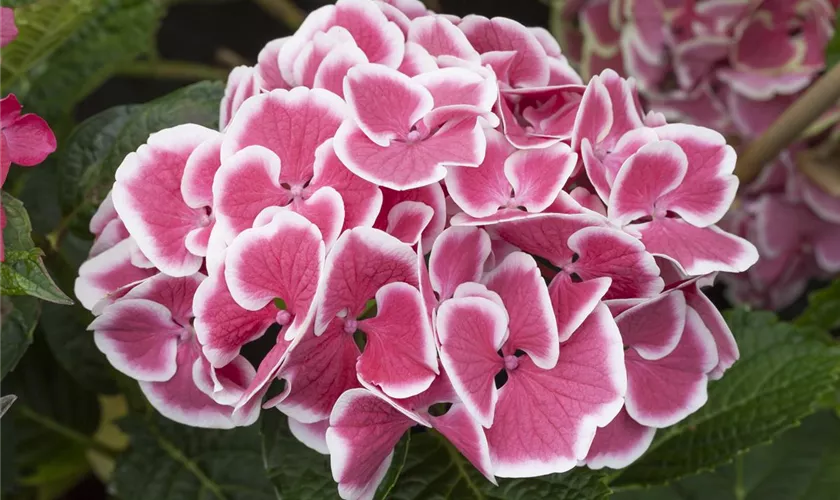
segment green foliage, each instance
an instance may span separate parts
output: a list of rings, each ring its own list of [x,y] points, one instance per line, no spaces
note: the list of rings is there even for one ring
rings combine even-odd
[[[228,430],[209,430],[181,426],[154,413],[144,417],[132,415],[119,423],[131,439],[131,446],[119,459],[112,480],[112,486],[121,500],[187,500],[201,499],[230,500],[272,500],[276,498],[274,489],[264,473],[258,426]]]
[[[840,327],[840,280],[835,280],[829,286],[812,293],[809,297],[809,304],[805,311],[796,320],[796,324],[803,327],[811,327],[826,330],[831,330]]]
[[[778,322],[773,313],[736,310],[726,316],[738,342],[742,357],[719,382],[710,383],[708,403],[696,413],[673,427],[660,431],[651,448],[641,459],[620,472],[613,484],[617,486],[631,486],[660,484],[718,466],[731,460],[737,455],[753,447],[767,442],[815,411],[819,403],[835,389],[840,368],[840,346],[830,344],[810,331],[801,330],[790,324]]]
[[[314,500],[338,498],[336,487],[331,475],[329,457],[321,455],[307,447],[294,438],[288,428],[287,418],[278,411],[265,412],[261,419],[261,428],[263,460],[267,474],[274,485],[280,498],[303,500]]]
[[[835,29],[833,37],[828,44],[826,50],[826,67],[829,68],[840,62],[840,10],[838,10],[835,22]]]
[[[6,377],[9,372],[14,369],[26,351],[33,341],[33,335],[41,309],[40,303],[36,298],[22,296],[14,297],[2,296],[0,300],[0,308],[2,315],[2,326],[0,330],[0,380]]]
[[[835,499],[840,488],[840,420],[832,413],[825,411],[806,418],[800,427],[789,430],[772,444],[759,447],[736,459],[734,464],[719,468],[713,472],[686,478],[668,486],[622,492],[613,496],[615,500],[828,500]]]
[[[90,469],[86,455],[92,447],[92,435],[99,425],[99,405],[96,395],[79,387],[65,371],[53,362],[48,347],[38,338],[16,369],[3,383],[3,390],[13,393],[19,398],[2,420],[2,463],[13,462],[14,469],[3,468],[3,490],[20,492],[24,498],[54,498],[78,482]]]
[[[107,80],[120,68],[141,56],[152,54],[158,24],[163,12],[163,2],[156,0],[97,0],[95,9],[64,43],[58,48],[41,71],[33,71],[27,80],[27,92],[23,98],[27,107],[34,109],[51,124],[59,136],[65,135],[60,132],[69,124],[70,114],[76,104]]]
[[[20,201],[3,192],[2,203],[6,213],[7,225],[3,231],[3,237],[6,248],[5,260],[2,264],[2,295],[27,295],[37,297],[47,301],[63,304],[73,304],[72,300],[63,293],[54,282],[45,268],[42,260],[43,252],[35,246],[31,236],[32,227],[23,205]]]
[[[600,500],[608,497],[610,491],[604,482],[606,474],[582,468],[567,473],[527,479],[498,479],[499,487],[494,486],[475,469],[455,448],[436,432],[430,431],[413,436],[408,457],[399,477],[389,497],[398,500],[455,499],[521,500],[542,498],[556,500]]]
[[[11,87],[31,69],[55,51],[92,15],[99,0],[41,0],[15,9],[15,18],[19,33],[17,38],[3,49],[2,63],[0,63],[0,76],[5,90]]]

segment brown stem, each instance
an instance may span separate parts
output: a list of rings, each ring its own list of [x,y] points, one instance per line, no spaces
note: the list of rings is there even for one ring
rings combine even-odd
[[[814,84],[781,115],[775,121],[757,140],[750,144],[740,156],[737,163],[735,172],[743,184],[749,182],[757,176],[763,167],[799,137],[802,132],[840,99],[840,64],[837,64]]]
[[[267,13],[286,24],[288,28],[294,30],[298,28],[305,18],[306,14],[290,0],[252,0]]]

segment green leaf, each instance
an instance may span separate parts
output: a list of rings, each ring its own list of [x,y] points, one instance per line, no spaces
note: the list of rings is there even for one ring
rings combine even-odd
[[[31,236],[32,227],[25,209],[21,202],[8,194],[2,193],[2,204],[6,214],[7,224],[3,231],[3,237],[5,245],[5,260],[0,267],[2,282],[0,289],[3,295],[29,295],[48,301],[63,304],[73,304],[72,300],[61,291],[51,278],[42,261],[43,252],[34,246]]]
[[[267,474],[274,485],[279,496],[285,499],[305,500],[338,499],[337,486],[332,477],[329,457],[318,453],[304,445],[293,436],[288,428],[287,417],[279,412],[266,412],[261,419],[261,427],[263,458]],[[410,453],[410,434],[406,433],[396,447],[391,467],[378,488],[375,498],[380,499],[390,498]]]
[[[690,500],[706,498],[717,500],[834,500],[840,490],[840,420],[833,413],[825,411],[809,417],[798,427],[788,431],[770,445],[761,446],[736,459],[735,463],[720,468],[712,472],[686,478],[668,486],[628,491],[614,495],[614,500]]]
[[[12,395],[5,395],[0,398],[0,419],[5,414],[17,398],[15,395],[11,394]]]
[[[182,88],[168,95],[143,105],[112,108],[85,121],[76,128],[59,154],[62,191],[60,199],[66,218],[58,232],[74,225],[76,221],[88,219],[113,186],[115,172],[126,155],[145,143],[151,133],[185,123],[194,123],[213,128],[218,128],[218,111],[224,88],[222,82],[202,82]],[[81,234],[87,234],[86,228],[78,228]]]
[[[82,387],[100,394],[114,394],[118,392],[112,369],[105,356],[95,345],[92,332],[86,330],[93,318],[92,314],[79,305],[68,307],[45,304],[38,329],[38,334],[44,337],[57,361]]]
[[[32,68],[52,53],[67,40],[92,13],[100,0],[40,0],[31,4],[15,9],[15,19],[19,32],[17,38],[3,49],[3,56],[0,65],[0,76],[5,90],[12,86]]]
[[[96,9],[60,47],[52,55],[42,71],[33,73],[28,80],[29,92],[25,95],[26,105],[35,110],[50,123],[61,137],[60,129],[70,120],[70,113],[79,102],[113,75],[118,69],[142,55],[148,55],[154,48],[156,31],[161,17],[164,12],[163,2],[146,0],[98,0]]]
[[[445,499],[472,500],[488,499],[497,500],[526,500],[535,499],[568,500],[599,500],[607,498],[611,492],[604,482],[605,473],[579,468],[568,473],[525,479],[500,479],[498,487],[491,485],[447,440],[434,431],[415,434],[412,438],[409,455],[398,480],[389,497],[398,500],[441,500]]]
[[[840,10],[838,10],[836,15],[834,35],[827,46],[826,51],[826,68],[829,68],[840,62]]]
[[[20,296],[22,297],[0,297],[0,307],[2,315],[2,327],[0,331],[0,380],[4,379],[8,373],[14,369],[33,341],[33,335],[41,310],[41,303],[36,298]]]
[[[800,326],[805,327],[813,327],[828,331],[840,327],[840,280],[835,280],[829,286],[814,292],[809,296],[809,304],[805,311],[796,319],[795,323]]]
[[[129,434],[131,441],[129,449],[119,457],[112,479],[112,486],[121,500],[178,500],[185,499],[274,500],[276,497],[272,486],[264,474],[258,425],[228,430],[208,430],[179,425],[156,414],[151,414],[144,418],[137,416],[128,417],[120,422],[120,427]]]
[[[270,411],[263,414],[261,420],[262,454],[267,475],[275,487],[280,497],[286,499],[305,500],[338,499],[336,485],[331,474],[329,457],[318,453],[305,446],[292,436],[287,424],[287,418],[278,411]]]
[[[90,471],[86,454],[96,447],[91,437],[99,425],[100,410],[96,395],[79,387],[67,373],[56,364],[43,340],[37,338],[17,368],[3,383],[4,389],[14,393],[19,399],[4,418],[0,430],[2,434],[4,463],[12,453],[17,469],[17,481],[9,486],[28,493],[22,496],[26,498],[55,498],[75,484]],[[5,446],[8,438],[12,448]],[[6,430],[9,423],[13,431]]]
[[[742,358],[718,381],[710,384],[708,402],[703,408],[676,426],[660,431],[649,451],[632,465],[618,473],[613,486],[632,486],[660,484],[709,469],[730,461],[737,455],[753,447],[767,442],[815,411],[822,400],[835,389],[840,369],[840,347],[830,344],[810,331],[804,331],[790,324],[778,322],[773,313],[737,310],[727,313],[727,320],[738,342]]]

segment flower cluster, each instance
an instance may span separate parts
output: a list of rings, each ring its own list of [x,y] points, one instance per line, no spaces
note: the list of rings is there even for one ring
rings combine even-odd
[[[578,0],[565,3],[566,35],[586,74],[610,67],[635,78],[647,104],[667,117],[717,129],[745,144],[763,132],[824,70],[825,48],[833,33],[838,0],[710,0],[688,1],[648,0]],[[732,296],[738,301],[776,309],[787,306],[801,295],[810,279],[830,277],[840,271],[840,242],[836,225],[840,223],[840,201],[799,172],[797,165],[810,161],[808,150],[818,144],[824,157],[839,137],[825,130],[838,118],[836,109],[824,116],[819,133],[791,148],[764,170],[762,177],[745,188],[742,201],[728,217],[723,227],[756,243],[763,259],[746,274],[725,276]]]
[[[738,358],[737,346],[718,312],[699,290],[717,271],[742,272],[758,259],[754,246],[715,227],[735,196],[734,152],[719,133],[701,127],[666,123],[661,114],[642,115],[634,85],[608,70],[584,86],[545,29],[529,29],[509,19],[435,15],[416,1],[340,0],[311,14],[295,35],[268,43],[256,65],[232,72],[221,108],[222,132],[187,124],[155,133],[119,167],[112,192],[90,223],[97,239],[75,285],[77,298],[98,316],[91,325],[97,344],[115,367],[137,380],[153,405],[166,416],[189,425],[227,427],[253,423],[262,407],[286,413],[292,433],[311,448],[329,455],[342,498],[371,498],[389,466],[395,444],[410,427],[425,426],[442,434],[487,477],[526,477],[564,471],[584,462],[593,467],[624,465],[642,454],[656,429],[683,419],[705,402],[707,380],[718,377]]]
[[[34,114],[21,114],[22,107],[14,93],[0,99],[0,186],[4,185],[12,163],[23,166],[34,166],[44,161],[56,148],[56,139],[48,124],[40,117]],[[0,47],[5,47],[17,37],[18,32],[15,21],[13,8],[0,7]],[[5,260],[5,248],[2,233],[0,233],[0,262]],[[5,228],[6,224],[5,210],[0,205],[0,229]]]
[[[795,302],[806,290],[811,279],[830,279],[840,271],[840,197],[832,196],[802,172],[808,162],[820,161],[819,155],[826,154],[835,159],[840,145],[840,126],[835,125],[833,131],[821,140],[815,149],[808,149],[802,143],[786,151],[774,162],[765,167],[759,178],[745,188],[738,209],[731,212],[722,222],[726,228],[752,241],[759,250],[761,257],[757,264],[741,275],[725,275],[729,293],[736,301],[776,309],[781,309]]]
[[[661,0],[576,0],[566,5],[565,15],[568,20],[579,19],[579,31],[572,29],[568,36],[577,38],[578,54],[585,72],[597,73],[606,68],[613,68],[636,79],[651,108],[681,120],[713,128],[728,134],[753,137],[762,132],[824,69],[825,48],[832,35],[837,0],[699,0],[683,1]]]

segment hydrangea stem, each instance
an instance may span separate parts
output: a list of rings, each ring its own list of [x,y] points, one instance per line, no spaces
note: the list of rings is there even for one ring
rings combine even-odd
[[[295,30],[301,25],[305,17],[305,13],[290,0],[254,0],[255,3],[262,8],[265,12],[281,21],[291,29]]]
[[[159,79],[169,79],[190,81],[209,80],[226,80],[229,73],[228,69],[185,61],[159,60],[150,60],[148,61],[135,61],[120,69],[118,75]]]
[[[782,151],[799,137],[802,132],[840,99],[840,64],[837,64],[814,84],[769,127],[759,138],[749,145],[739,158],[736,167],[735,172],[743,184],[749,182],[755,178],[766,164],[778,156]]]

